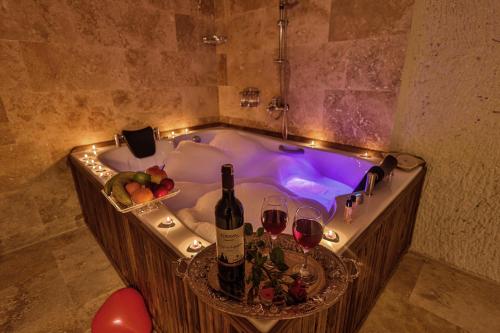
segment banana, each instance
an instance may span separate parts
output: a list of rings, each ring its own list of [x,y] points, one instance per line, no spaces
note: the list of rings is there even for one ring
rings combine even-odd
[[[132,179],[133,177],[136,173],[134,172],[128,171],[126,172],[121,172],[116,174],[106,182],[104,186],[104,190],[107,195],[110,195],[112,192],[112,187],[115,181],[119,178],[121,178]]]
[[[126,178],[120,178],[116,179],[112,186],[112,194],[115,199],[120,203],[128,207],[132,206],[133,204],[132,200],[131,199],[124,186],[128,181]]]
[[[110,195],[112,190],[112,186],[114,182],[119,176],[121,174],[117,173],[106,182],[104,186],[104,190],[107,195]]]
[[[112,194],[115,199],[120,203],[128,207],[134,205],[128,193],[125,188],[125,185],[133,179],[135,172],[125,172],[120,174],[120,176],[116,178],[112,185]]]

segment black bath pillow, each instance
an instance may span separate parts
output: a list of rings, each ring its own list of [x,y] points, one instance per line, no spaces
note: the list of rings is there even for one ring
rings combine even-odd
[[[123,130],[122,133],[126,140],[129,148],[133,155],[138,158],[142,158],[154,155],[156,150],[154,132],[152,127],[148,127],[141,129],[132,131],[128,130]]]

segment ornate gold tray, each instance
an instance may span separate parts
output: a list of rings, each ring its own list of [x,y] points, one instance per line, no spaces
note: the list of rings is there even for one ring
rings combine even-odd
[[[308,258],[308,266],[318,273],[318,277],[313,284],[307,287],[307,293],[309,297],[312,297],[319,293],[324,287],[326,282],[325,277],[324,270],[321,264],[313,258]],[[292,267],[297,264],[302,264],[304,260],[303,254],[295,251],[285,250],[284,249],[285,261],[290,268],[287,272],[289,273]],[[222,291],[219,285],[218,274],[217,262],[218,261],[214,260],[208,272],[208,280],[209,286],[216,291]],[[252,265],[247,260],[245,267],[245,275],[247,276],[251,273]],[[250,288],[250,284],[246,284],[246,290],[245,294],[247,294]],[[215,256],[215,250],[214,253]]]
[[[217,262],[216,257],[216,245],[212,244],[204,249],[190,260],[185,258],[178,260],[177,274],[184,279],[195,294],[204,302],[222,312],[238,316],[260,319],[274,320],[289,319],[307,316],[325,309],[336,303],[345,292],[349,283],[359,276],[359,265],[355,260],[348,258],[341,258],[330,250],[320,245],[309,253],[311,265],[319,265],[323,273],[316,284],[312,285],[308,291],[308,298],[305,302],[293,305],[275,305],[265,306],[261,304],[248,304],[243,301],[239,301],[226,296],[218,290],[217,285],[214,281],[214,266]],[[293,257],[292,262],[299,260],[302,251],[291,235],[280,235],[277,243],[285,252],[286,256]],[[350,273],[349,263],[356,267],[354,274]],[[183,262],[187,263],[183,270],[181,266]]]

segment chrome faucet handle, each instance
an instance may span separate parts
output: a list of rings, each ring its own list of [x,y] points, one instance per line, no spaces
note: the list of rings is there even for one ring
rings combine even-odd
[[[124,136],[122,134],[116,133],[118,134],[114,134],[114,139],[115,145],[116,147],[120,147],[122,142],[126,141],[125,140]]]
[[[154,127],[153,130],[154,139],[157,141],[159,141],[161,138],[161,133],[158,127]]]

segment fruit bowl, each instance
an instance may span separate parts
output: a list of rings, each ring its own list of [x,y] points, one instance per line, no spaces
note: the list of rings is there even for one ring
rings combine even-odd
[[[148,212],[158,207],[159,202],[177,195],[180,191],[176,189],[174,180],[168,177],[167,173],[163,169],[158,166],[152,166],[144,172],[140,171],[123,171],[117,173],[105,182],[102,192],[111,204],[121,213],[127,213],[138,209],[138,214]]]
[[[173,188],[169,193],[165,195],[143,203],[138,203],[131,206],[126,206],[118,202],[113,196],[106,193],[104,189],[100,191],[119,213],[128,213],[134,211],[134,210],[147,209],[147,207],[153,207],[157,205],[161,202],[165,200],[173,197],[180,193],[180,189]]]

